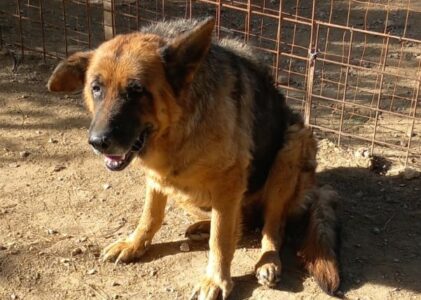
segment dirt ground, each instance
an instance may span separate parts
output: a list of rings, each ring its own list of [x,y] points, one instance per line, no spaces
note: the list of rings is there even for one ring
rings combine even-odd
[[[116,266],[98,261],[99,252],[103,247],[132,231],[142,210],[144,195],[144,178],[141,170],[134,165],[119,174],[106,171],[102,161],[92,153],[87,143],[88,116],[85,112],[80,95],[53,95],[46,92],[45,83],[53,66],[29,59],[13,74],[8,66],[0,70],[0,299],[186,299],[206,267],[207,243],[195,243],[185,240],[184,231],[191,220],[171,201],[168,206],[165,223],[147,254],[138,263]],[[342,279],[341,291],[348,299],[421,299],[421,201],[420,197],[421,177],[409,180],[396,175],[381,176],[369,170],[369,159],[352,151],[338,148],[326,140],[320,140],[319,175],[320,181],[331,185],[339,192],[343,208],[341,253]],[[276,289],[260,288],[252,273],[259,252],[259,232],[246,234],[238,247],[232,267],[235,285],[231,299],[329,299],[298,265],[289,247],[282,253],[284,268],[282,280]]]

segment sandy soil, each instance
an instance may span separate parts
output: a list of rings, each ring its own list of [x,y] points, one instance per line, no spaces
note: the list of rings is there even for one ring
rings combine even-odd
[[[133,230],[142,209],[144,196],[143,172],[134,166],[118,174],[106,171],[102,161],[92,153],[87,143],[87,129],[90,121],[79,95],[53,95],[46,92],[45,83],[53,66],[28,59],[19,68],[17,73],[12,73],[8,66],[0,70],[0,299],[186,299],[205,267],[208,247],[205,243],[195,243],[185,240],[184,231],[191,220],[171,201],[168,206],[165,223],[147,254],[137,263],[117,266],[99,261],[98,254],[103,247]],[[369,170],[370,159],[351,151],[338,148],[326,140],[320,140],[319,175],[321,182],[330,184],[338,190],[343,204],[342,220],[343,224],[341,255],[343,282],[340,289],[348,299],[421,299],[421,201],[420,196],[421,178],[408,180],[399,176],[381,176]],[[259,233],[255,232],[245,236],[238,247],[233,264],[235,288],[231,299],[324,299],[328,298],[297,264],[294,256],[288,247],[282,254],[284,266],[282,281],[276,289],[267,289],[258,286],[253,274],[253,266],[258,257]],[[182,243],[188,243],[189,251],[180,251]]]

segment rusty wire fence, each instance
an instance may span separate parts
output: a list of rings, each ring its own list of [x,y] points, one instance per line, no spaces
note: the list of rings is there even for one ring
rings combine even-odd
[[[28,55],[39,54],[43,59],[64,57],[73,52],[96,47],[100,43],[116,34],[134,31],[149,23],[164,19],[215,16],[217,23],[215,33],[218,38],[235,37],[249,43],[261,53],[287,97],[289,104],[302,111],[306,120],[319,134],[351,149],[364,148],[374,154],[410,166],[421,167],[421,110],[420,106],[421,60],[421,1],[413,0],[217,0],[7,0],[0,3],[0,37],[1,47],[13,53],[21,60]]]

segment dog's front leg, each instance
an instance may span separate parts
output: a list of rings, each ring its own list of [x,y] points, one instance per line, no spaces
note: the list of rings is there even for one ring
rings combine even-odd
[[[135,231],[127,238],[123,240],[117,241],[107,247],[103,251],[103,261],[109,261],[122,262],[126,263],[137,259],[144,254],[151,242],[153,237],[161,226],[164,218],[165,208],[167,200],[167,196],[149,185],[147,185],[146,199],[142,215]]]
[[[196,288],[192,298],[202,300],[226,299],[232,289],[233,285],[230,272],[231,264],[235,250],[237,241],[241,233],[240,226],[241,214],[240,204],[242,196],[242,189],[231,193],[225,189],[225,195],[221,193],[217,193],[214,201],[212,201],[212,207],[211,226],[209,244],[210,250],[208,264],[206,274],[202,281]]]

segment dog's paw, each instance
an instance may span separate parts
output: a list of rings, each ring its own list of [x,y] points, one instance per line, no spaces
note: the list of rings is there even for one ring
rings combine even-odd
[[[117,264],[118,263],[127,263],[132,262],[138,259],[145,253],[147,249],[150,244],[150,241],[139,242],[135,242],[129,239],[120,240],[113,243],[106,247],[102,252],[102,261],[113,261]]]
[[[210,236],[210,223],[209,219],[204,221],[200,221],[193,224],[188,227],[185,233],[185,237],[189,238],[191,240],[195,241],[199,241],[208,240]]]
[[[213,300],[226,299],[231,291],[233,286],[233,283],[231,279],[222,281],[219,285],[211,278],[206,276],[201,282],[195,289],[192,296],[191,296],[190,300]]]
[[[272,287],[276,286],[278,282],[279,283],[281,275],[281,271],[282,267],[281,262],[277,254],[275,255],[271,255],[265,256],[264,254],[256,265],[255,270],[257,280],[258,278],[258,283],[265,286]]]

